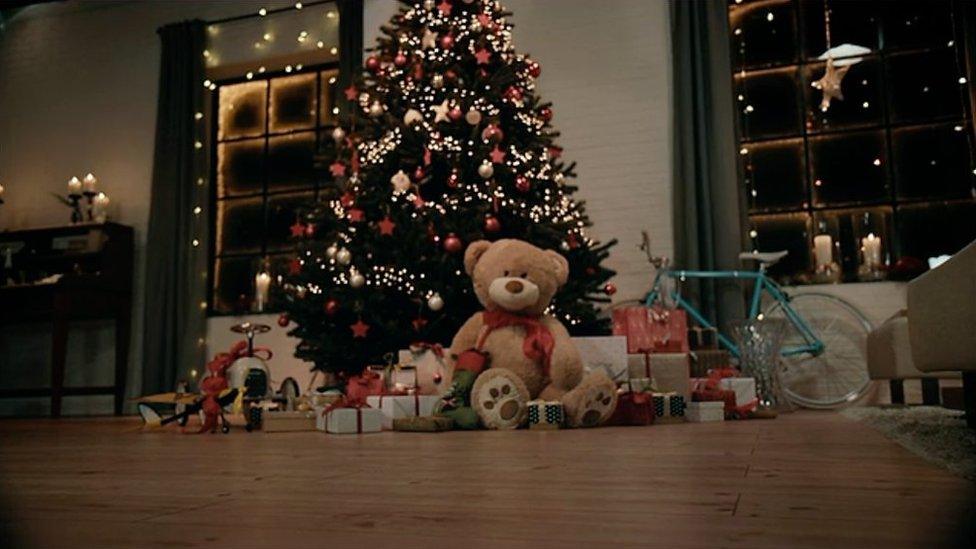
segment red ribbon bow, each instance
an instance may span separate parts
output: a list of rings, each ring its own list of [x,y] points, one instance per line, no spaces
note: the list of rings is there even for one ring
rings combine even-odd
[[[345,395],[325,408],[321,415],[326,416],[334,410],[343,408],[356,410],[357,433],[362,433],[362,408],[370,408],[370,406],[364,402],[347,399]]]
[[[428,350],[432,352],[436,356],[442,360],[444,357],[444,350],[442,345],[437,343],[430,343],[421,341],[417,342],[411,343],[409,347],[411,352],[415,354],[420,354]]]
[[[483,312],[483,320],[486,330],[482,335],[478,344],[480,350],[489,333],[495,329],[510,326],[520,326],[526,330],[526,336],[523,342],[523,352],[526,357],[542,363],[544,376],[549,376],[551,358],[555,343],[553,335],[540,321],[538,317],[532,318],[519,315],[500,310]]]

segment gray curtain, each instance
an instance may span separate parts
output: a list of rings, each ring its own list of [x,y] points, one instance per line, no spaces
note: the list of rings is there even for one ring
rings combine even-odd
[[[206,179],[208,147],[206,117],[198,120],[194,114],[205,111],[203,51],[205,47],[205,24],[201,21],[186,21],[165,26],[158,30],[162,47],[150,214],[146,247],[146,275],[144,313],[143,391],[150,392],[174,390],[175,382],[191,368],[202,368],[205,348],[198,341],[205,336],[206,316],[200,305],[206,298],[208,223],[207,185],[198,185],[198,178]],[[193,212],[197,205],[204,209],[199,215]],[[200,148],[194,147],[197,140],[204,145]]]
[[[723,0],[672,0],[670,4],[672,37],[674,158],[673,181],[675,252],[676,265],[682,268],[707,270],[736,268],[738,253],[743,250],[744,202],[738,183],[727,12],[727,2]],[[683,293],[696,299],[706,317],[722,326],[727,320],[744,317],[743,293],[737,282],[689,281],[684,282]]]

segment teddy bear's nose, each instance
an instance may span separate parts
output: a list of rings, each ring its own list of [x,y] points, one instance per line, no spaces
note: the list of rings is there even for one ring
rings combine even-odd
[[[505,290],[512,294],[516,294],[521,293],[524,287],[520,281],[515,280],[511,280],[505,284]]]

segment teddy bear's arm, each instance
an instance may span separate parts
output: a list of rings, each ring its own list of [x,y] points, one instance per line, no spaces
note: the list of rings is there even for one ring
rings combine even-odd
[[[483,326],[482,314],[478,312],[468,319],[457,332],[451,344],[451,354],[455,357],[461,353],[471,348],[475,347],[478,337]]]
[[[552,333],[555,343],[550,364],[550,385],[554,390],[563,392],[571,390],[581,382],[583,373],[582,360],[566,328],[554,318],[547,316],[543,318],[543,324]]]

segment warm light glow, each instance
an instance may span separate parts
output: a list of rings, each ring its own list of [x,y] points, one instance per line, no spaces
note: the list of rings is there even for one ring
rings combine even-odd
[[[259,16],[263,16],[262,17],[267,15],[267,11],[266,8],[263,7],[258,10],[258,12]]]

